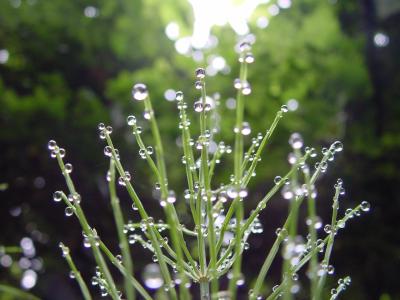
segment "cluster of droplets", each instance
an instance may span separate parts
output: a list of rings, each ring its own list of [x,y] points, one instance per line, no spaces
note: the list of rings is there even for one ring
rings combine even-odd
[[[99,138],[103,140],[106,139],[106,135],[108,134],[109,135],[112,133],[113,129],[111,126],[107,126],[103,123],[99,123],[98,126],[99,134]]]
[[[333,265],[329,264],[324,261],[322,261],[318,266],[317,268],[316,275],[319,277],[326,275],[332,275],[335,273],[335,269]]]
[[[118,179],[118,184],[121,186],[126,186],[127,182],[130,182],[132,177],[131,176],[130,172],[126,171],[125,171],[123,176],[120,176]]]
[[[97,233],[96,229],[92,228],[88,233],[82,232],[83,240],[83,244],[84,248],[89,248],[93,246],[93,245],[97,247],[100,245],[100,238]]]
[[[331,300],[337,299],[338,295],[348,287],[351,283],[351,277],[347,276],[345,278],[341,278],[338,280],[338,284],[337,288],[335,288],[331,289]]]
[[[251,46],[249,42],[245,41],[239,45],[240,56],[239,57],[239,62],[242,63],[250,64],[254,62],[254,57],[252,53],[251,52]],[[239,78],[235,78],[233,84],[234,88],[241,92],[244,95],[250,95],[252,91],[251,85],[250,84],[247,80],[243,80]]]
[[[139,155],[141,159],[146,159],[147,157],[152,155],[154,151],[152,146],[146,146],[148,147],[139,149]]]
[[[207,95],[202,95],[201,99],[195,101],[193,107],[194,107],[194,111],[198,113],[211,111],[214,105],[213,100],[212,98],[205,96]],[[205,78],[206,73],[204,68],[197,68],[195,71],[195,78],[196,76],[195,87],[196,89],[201,90],[204,88],[205,84],[204,80]]]
[[[142,83],[138,83],[134,85],[132,89],[132,98],[136,101],[142,101],[146,100],[149,96],[148,90],[146,85]],[[154,112],[152,109],[148,108],[146,108],[143,113],[143,115],[144,119],[149,120],[153,118],[154,116]]]
[[[97,286],[99,289],[101,297],[107,297],[109,294],[109,287],[107,282],[99,267],[97,266],[95,270],[95,275],[92,277],[91,282],[92,286]],[[122,299],[122,293],[121,291],[117,291],[118,298],[121,299]]]
[[[65,149],[63,148],[58,147],[58,146],[56,142],[57,141],[51,140],[48,143],[48,149],[50,152],[50,157],[52,158],[56,158],[58,154],[61,157],[59,158],[64,158],[66,153]]]

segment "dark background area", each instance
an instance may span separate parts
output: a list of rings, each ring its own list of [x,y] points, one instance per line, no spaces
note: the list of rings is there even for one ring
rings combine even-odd
[[[179,133],[176,105],[164,99],[164,91],[170,88],[184,91],[190,105],[197,95],[193,85],[193,70],[198,66],[206,66],[214,54],[222,56],[230,67],[230,72],[207,79],[209,94],[220,92],[221,133],[215,138],[232,145],[234,112],[225,106],[225,101],[235,95],[231,83],[238,73],[235,33],[228,27],[214,28],[212,32],[218,40],[218,45],[202,52],[205,59],[197,62],[189,55],[178,54],[164,32],[165,26],[173,20],[180,25],[182,36],[191,34],[193,19],[191,8],[186,1],[122,1],[2,0],[0,6],[0,245],[18,246],[23,236],[34,240],[37,259],[43,261],[43,268],[38,271],[38,282],[30,292],[44,299],[81,299],[77,284],[68,278],[68,268],[58,247],[60,240],[69,245],[77,265],[89,281],[95,269],[90,252],[82,247],[81,230],[76,220],[64,217],[64,206],[51,200],[53,191],[66,188],[56,162],[49,157],[47,141],[54,138],[67,152],[66,160],[74,165],[72,176],[83,199],[82,204],[89,220],[113,250],[117,251],[116,237],[105,179],[108,163],[103,154],[103,142],[98,139],[97,124],[101,121],[114,126],[113,139],[120,151],[123,163],[132,172],[134,184],[146,207],[156,219],[162,217],[158,204],[149,192],[155,181],[137,154],[137,147],[124,122],[128,114],[142,115],[142,107],[131,101],[131,87],[136,82],[145,82],[149,88],[165,144],[169,180],[179,196],[178,207],[183,214],[187,209],[183,200],[184,174],[176,144]],[[285,116],[257,172],[246,207],[249,211],[273,181],[274,176],[282,174],[289,168],[286,158],[290,148],[287,141],[292,132],[301,132],[306,144],[320,149],[338,138],[346,146],[318,184],[318,213],[327,223],[331,208],[332,187],[337,177],[343,178],[347,194],[341,201],[340,213],[364,200],[371,203],[371,212],[352,221],[338,234],[334,249],[333,262],[336,272],[329,282],[333,287],[340,276],[351,275],[352,285],[341,298],[346,299],[400,299],[399,271],[400,267],[399,200],[400,120],[400,4],[396,1],[364,0],[352,1],[298,0],[271,19],[267,29],[257,28],[255,20],[266,13],[268,6],[260,5],[250,23],[251,31],[257,37],[253,49],[256,61],[249,69],[249,78],[253,91],[246,104],[246,118],[252,126],[252,134],[265,130],[280,106],[292,98],[298,99],[299,109]],[[249,283],[261,264],[273,240],[275,228],[280,226],[287,213],[287,201],[278,195],[261,217],[265,232],[250,239],[252,247],[245,253],[243,269]],[[19,255],[13,255],[14,262],[11,267],[0,266],[0,282],[19,287],[23,271],[18,265]],[[137,276],[141,277],[140,268],[152,258],[135,245],[132,249]],[[137,220],[125,191],[120,187],[118,191],[127,219]],[[232,170],[228,159],[217,172],[217,182],[225,182]],[[268,282],[271,286],[279,282],[280,265],[277,261]],[[147,124],[143,122],[145,140],[150,142]],[[12,299],[1,294],[0,299]]]

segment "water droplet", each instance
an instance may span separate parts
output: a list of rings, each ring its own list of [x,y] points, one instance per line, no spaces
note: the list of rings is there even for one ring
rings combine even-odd
[[[203,110],[203,103],[200,101],[196,101],[194,104],[194,110],[197,112],[202,112]]]
[[[277,236],[282,238],[285,239],[287,238],[288,234],[287,230],[284,228],[277,228],[275,232]]]
[[[287,185],[286,185],[282,188],[281,193],[284,199],[290,200],[291,199],[294,197],[294,192],[293,192],[291,187]]]
[[[127,117],[127,123],[129,126],[133,126],[136,125],[136,117],[132,115],[131,115]]]
[[[106,137],[105,130],[101,130],[99,133],[99,138],[104,140]]]
[[[110,126],[107,126],[106,129],[105,129],[108,134],[111,134],[113,130],[114,129]]]
[[[65,208],[65,215],[68,217],[73,215],[74,211],[74,210],[73,208],[68,206],[68,207]]]
[[[246,52],[251,50],[251,46],[250,43],[247,42],[247,41],[243,41],[245,42],[240,43],[239,48],[240,52]]]
[[[57,145],[56,141],[52,140],[51,139],[48,143],[48,148],[49,150],[53,150],[56,149]]]
[[[282,179],[282,177],[280,176],[276,176],[274,179],[274,183],[277,185],[281,183]]]
[[[240,187],[239,192],[238,194],[240,198],[244,198],[248,196],[248,190],[245,188],[241,188]]]
[[[362,202],[361,203],[361,210],[365,212],[368,212],[370,210],[370,206],[369,202],[365,201],[364,201]]]
[[[119,177],[118,180],[118,184],[122,186],[125,186],[126,185],[123,177]]]
[[[138,126],[136,127],[135,128],[135,134],[141,134],[142,130],[142,127]]]
[[[144,282],[147,288],[152,289],[156,289],[160,288],[163,284],[164,282],[161,276],[160,269],[158,264],[153,263],[145,266],[142,276]]]
[[[60,191],[55,191],[53,195],[53,200],[56,202],[60,202],[62,199],[62,192]]]
[[[326,224],[324,227],[324,231],[328,234],[330,234],[332,231],[332,226],[330,224]]]
[[[299,279],[299,275],[297,273],[293,273],[292,276],[292,280],[297,281]]]
[[[152,155],[153,153],[153,147],[152,146],[148,146],[146,149],[148,155]]]
[[[242,83],[240,79],[239,78],[235,78],[237,79],[234,79],[234,83],[233,84],[235,89],[239,89],[238,90],[242,88]]]
[[[176,202],[176,196],[174,191],[172,190],[171,189],[168,193],[167,200],[168,203],[172,203],[171,204]]]
[[[243,122],[242,125],[241,133],[244,135],[249,135],[251,132],[251,128],[248,122]]]
[[[184,97],[183,92],[181,91],[177,91],[175,95],[175,99],[178,101],[182,101]]]
[[[146,85],[141,83],[138,83],[134,85],[132,89],[132,95],[135,100],[140,101],[141,101],[147,98],[148,96],[148,91]]]
[[[252,53],[248,52],[248,54],[247,52],[244,59],[246,63],[250,64],[254,62],[255,60],[255,59]]]
[[[196,81],[195,84],[195,88],[199,90],[202,89],[203,85],[204,87],[204,82],[200,81]]]
[[[65,172],[69,174],[70,173],[71,173],[73,169],[72,164],[68,163],[66,164],[65,165]]]
[[[243,95],[247,95],[251,94],[252,91],[251,86],[247,81],[243,82],[242,83],[242,93]]]
[[[303,140],[302,136],[298,133],[292,133],[289,139],[289,143],[293,148],[294,149],[299,149],[303,147]]]
[[[244,285],[245,281],[245,278],[243,274],[241,272],[238,277],[236,279],[236,284],[237,286],[241,286]]]
[[[104,151],[104,155],[110,157],[112,157],[112,148],[109,146],[105,146]]]
[[[327,268],[327,273],[330,275],[334,274],[335,269],[334,268],[332,265],[328,265]]]
[[[69,278],[71,279],[75,279],[75,275],[74,271],[70,271],[69,274]]]
[[[149,120],[151,119],[154,113],[153,110],[144,110],[143,115],[144,119]]]
[[[297,159],[296,155],[292,152],[291,151],[288,155],[288,162],[292,165],[296,163]]]
[[[343,149],[343,145],[340,141],[336,141],[331,145],[333,146],[331,146],[334,151],[337,152],[341,152]]]
[[[105,129],[105,124],[103,123],[99,123],[98,126],[98,130],[102,131],[103,130]]]
[[[229,198],[234,199],[238,197],[238,192],[236,188],[234,187],[229,187],[227,190],[227,194]]]
[[[63,148],[59,148],[59,154],[61,158],[64,158],[66,153],[65,149]]]
[[[146,159],[146,153],[147,153],[145,149],[140,149],[139,152],[139,154],[142,159]]]
[[[198,68],[195,70],[195,74],[196,78],[201,79],[205,78],[206,73],[204,68]]]

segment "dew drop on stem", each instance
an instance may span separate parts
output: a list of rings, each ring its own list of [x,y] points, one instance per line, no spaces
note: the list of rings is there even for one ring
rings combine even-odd
[[[148,91],[146,85],[142,83],[138,83],[134,85],[132,89],[132,95],[133,99],[138,100],[136,101],[141,101],[145,100],[148,96]]]
[[[198,68],[195,70],[195,74],[196,78],[200,79],[204,79],[206,74],[206,73],[204,68]]]

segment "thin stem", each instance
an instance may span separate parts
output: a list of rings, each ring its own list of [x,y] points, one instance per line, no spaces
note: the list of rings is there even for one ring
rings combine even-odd
[[[106,281],[109,288],[110,296],[114,299],[119,299],[119,298],[114,281],[101,253],[97,247],[95,239],[93,237],[93,233],[89,225],[77,199],[74,199],[74,205],[72,205],[64,194],[63,194],[62,198],[67,204],[71,206],[80,223],[83,230],[88,237],[90,242],[92,251],[96,262],[104,276]],[[66,170],[63,160],[60,155],[59,151],[57,151],[56,158],[66,182],[68,188],[70,193],[74,196],[78,195],[75,188],[74,184],[69,174]]]
[[[178,107],[180,111],[181,123],[182,135],[181,133],[183,149],[185,168],[188,186],[189,192],[189,203],[193,219],[195,225],[199,225],[197,222],[197,211],[196,211],[194,195],[195,195],[194,186],[194,180],[197,180],[197,174],[194,170],[196,169],[194,160],[193,151],[190,143],[191,137],[190,139],[189,121],[186,114],[186,103],[183,102],[183,99],[178,100]]]
[[[208,300],[210,299],[209,284],[207,280],[203,281],[200,281],[200,295],[201,295],[200,299],[203,300]]]
[[[242,88],[238,89],[237,96],[236,114],[235,133],[234,158],[235,189],[239,192],[242,187],[241,178],[242,180],[242,167],[241,169],[243,158],[243,138],[242,129],[243,125],[244,105]],[[234,207],[236,208],[236,218],[235,249],[235,253],[239,254],[241,245],[239,236],[240,232],[240,226],[243,219],[244,212],[242,200],[238,197],[233,201],[237,201]],[[233,300],[236,299],[237,282],[241,273],[241,256],[238,256],[233,267],[233,275],[229,283],[229,291]],[[244,60],[244,52],[241,55],[240,77],[239,78],[242,86],[247,81],[247,64]]]
[[[153,299],[151,297],[144,288],[132,275],[111,252],[101,240],[100,239],[99,244],[99,245],[101,249],[106,255],[114,266],[118,269],[123,276],[128,279],[132,286],[134,286],[136,289],[144,299],[149,300]]]
[[[271,260],[270,255],[268,255],[258,276],[253,291],[254,291],[253,295],[253,299],[257,296],[260,290],[270,265],[268,261],[270,258]],[[316,170],[310,180],[310,184],[313,185],[317,179],[320,173],[322,172],[324,163],[328,160],[328,158],[331,154],[330,149],[324,156],[321,160]],[[296,202],[296,206],[294,206],[295,210],[292,210],[289,215],[287,219],[283,228],[287,229],[289,225],[292,221],[293,216],[298,213],[297,212],[297,208],[301,206],[302,201],[304,198],[304,194],[302,195],[297,197]],[[270,252],[271,253],[274,249],[272,248]],[[306,157],[310,154],[306,153]],[[276,253],[275,254],[272,258],[272,259],[275,257]],[[277,239],[278,240],[279,239],[279,235]],[[264,265],[266,266],[264,269]]]
[[[307,191],[307,200],[308,216],[310,223],[308,227],[310,235],[310,242],[313,246],[315,243],[317,238],[317,234],[315,226],[316,218],[316,213],[315,200],[313,196],[313,192],[312,187],[310,180],[310,176],[308,172],[304,172]],[[311,257],[309,270],[311,277],[311,289],[313,295],[316,289],[317,279],[317,272],[318,258],[316,254],[315,256]]]
[[[74,275],[74,276],[78,283],[81,290],[83,296],[85,300],[91,300],[92,298],[89,291],[87,286],[82,277],[81,274],[74,263],[70,254],[69,248],[67,247],[62,243],[60,243],[60,247],[62,248],[63,256],[66,260],[70,268]]]
[[[0,294],[4,294],[3,293],[6,295],[15,296],[15,299],[28,300],[39,300],[41,299],[37,297],[32,294],[11,286],[0,284]]]
[[[113,159],[110,159],[109,178],[109,189],[111,204],[116,225],[119,242],[119,246],[121,250],[123,264],[130,275],[134,273],[132,260],[128,241],[125,233],[124,232],[124,219],[116,192],[115,181],[115,163]],[[124,285],[126,296],[128,300],[135,300],[135,291],[128,278],[124,276]]]
[[[251,164],[249,168],[246,173],[245,177],[243,180],[243,186],[247,186],[252,176],[261,157],[262,152],[265,147],[268,143],[278,124],[283,115],[283,111],[278,111],[270,127],[266,132],[263,138]]]
[[[313,255],[315,255],[320,251],[320,247],[314,247],[309,253],[302,258],[298,264],[292,267],[292,273],[298,272],[310,259]],[[282,281],[282,282],[273,292],[272,294],[268,296],[266,300],[272,300],[277,299],[282,291],[283,288],[286,283],[286,279]],[[349,219],[353,217],[354,217],[355,213],[360,211],[361,207],[361,205],[359,205],[353,209],[348,213],[340,220],[336,223],[344,222],[344,223]],[[326,237],[325,237],[323,241],[324,245],[325,244],[329,241],[330,235]]]
[[[282,117],[282,113],[283,112],[279,111],[276,116],[270,128],[266,133],[262,141],[248,170],[248,171],[244,172],[245,176],[242,180],[242,186],[245,187],[247,186],[257,165],[257,161],[260,159],[262,151],[267,144],[275,129],[279,121]],[[222,244],[222,240],[221,237],[223,237],[226,229],[233,214],[236,209],[237,202],[240,200],[235,199],[230,206],[226,215],[223,223],[221,227],[220,239],[218,242],[217,250],[218,252]]]
[[[23,251],[21,247],[17,246],[0,246],[0,254],[9,254],[22,253]]]
[[[215,268],[217,260],[217,254],[215,250],[215,242],[216,238],[214,228],[214,220],[212,208],[211,195],[211,190],[209,174],[210,172],[209,168],[209,164],[208,141],[205,140],[208,139],[206,131],[208,131],[207,117],[206,100],[206,89],[204,80],[202,80],[201,96],[203,109],[201,113],[200,120],[200,124],[201,136],[203,140],[203,145],[201,151],[201,173],[202,187],[204,188],[205,196],[206,204],[205,202],[207,216],[208,226],[208,241],[209,245],[210,265],[208,272],[210,273],[211,281],[211,286],[212,294],[216,294],[218,290],[218,282],[216,278],[216,270]]]
[[[289,300],[293,299],[293,295],[291,290],[293,283],[291,276],[287,276],[290,274],[291,260],[290,256],[288,257],[284,257],[283,264],[283,280],[285,276],[287,279],[287,283],[285,286],[285,291],[283,297],[284,300]],[[289,226],[288,233],[288,238],[290,242],[294,242],[295,238],[297,234],[298,216],[298,207],[295,201],[290,201],[289,209],[289,213],[293,210],[293,218]],[[298,172],[294,172],[291,177],[292,192],[296,190],[298,186]],[[293,149],[296,157],[296,161],[301,159],[301,151],[298,149]]]
[[[119,174],[123,179],[126,188],[133,202],[138,209],[141,219],[147,221],[147,227],[149,230],[149,236],[156,255],[159,262],[161,272],[163,276],[165,282],[169,287],[169,293],[172,299],[177,299],[176,291],[173,285],[170,273],[167,266],[162,254],[162,251],[160,247],[156,232],[158,230],[154,226],[154,222],[152,222],[147,213],[132,185],[130,181],[126,178],[124,169],[122,165],[119,160],[119,157],[116,152],[111,139],[108,133],[106,131],[105,135],[108,146],[110,146],[112,151],[112,156]]]
[[[177,266],[182,282],[182,286],[186,285],[188,281],[184,273],[184,269],[182,264],[183,260],[183,251],[186,255],[190,254],[186,246],[186,243],[180,230],[179,232],[180,225],[177,213],[173,204],[166,202],[164,209],[167,218],[167,222],[170,226],[170,234],[172,242],[178,257],[177,262]],[[160,173],[159,178],[161,186],[161,196],[164,201],[168,198],[168,184],[164,152],[160,133],[156,118],[155,117],[150,98],[148,96],[144,101],[145,108],[150,114],[150,121],[152,134],[154,138],[156,158],[158,169]],[[185,288],[181,288],[180,291],[182,299],[189,299],[190,296]]]
[[[332,214],[331,223],[331,231],[329,235],[327,244],[324,257],[323,262],[325,265],[329,265],[329,262],[333,247],[334,239],[336,234],[336,230],[335,228],[337,216],[338,207],[339,203],[338,200],[340,194],[341,184],[337,184],[335,190],[335,194],[333,198]],[[320,296],[325,283],[326,277],[326,272],[324,272],[320,278],[317,284],[317,285],[313,291],[313,300],[318,300]]]

